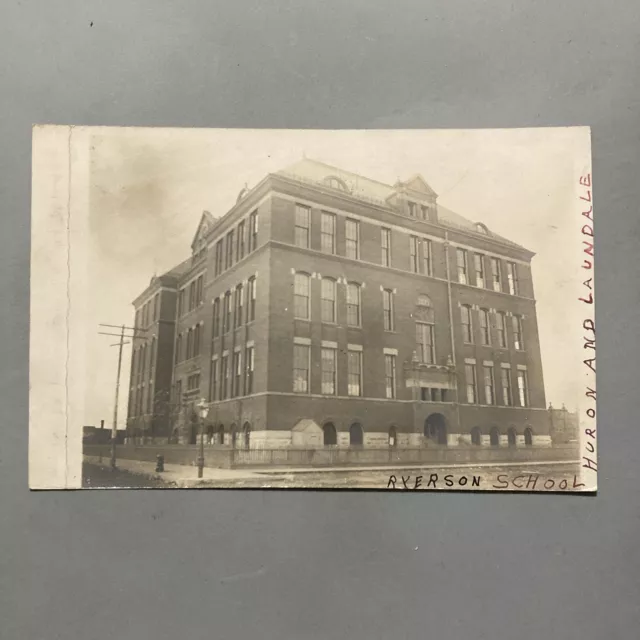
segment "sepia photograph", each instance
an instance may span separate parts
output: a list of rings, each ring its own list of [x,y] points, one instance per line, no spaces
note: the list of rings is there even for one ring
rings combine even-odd
[[[585,127],[477,130],[219,130],[44,126],[33,128],[33,180],[30,435],[30,488],[246,488],[594,492],[598,486],[595,426],[595,345],[590,131]]]

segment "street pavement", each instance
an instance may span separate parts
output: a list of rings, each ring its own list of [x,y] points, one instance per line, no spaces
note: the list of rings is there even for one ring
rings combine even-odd
[[[205,467],[203,479],[197,479],[197,467],[184,465],[165,465],[165,472],[155,472],[155,463],[122,459],[118,461],[118,470],[113,472],[96,458],[85,456],[85,465],[88,471],[84,486],[102,487],[211,488],[283,488],[306,489],[389,489],[412,490],[436,489],[475,490],[507,489],[516,490],[575,490],[580,477],[580,463],[503,463],[499,465],[480,464],[434,466],[368,467],[301,468],[225,469]],[[474,477],[479,479],[476,485],[473,481]]]

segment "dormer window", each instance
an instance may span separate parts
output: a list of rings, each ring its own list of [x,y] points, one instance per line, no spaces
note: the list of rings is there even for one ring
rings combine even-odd
[[[479,223],[475,223],[475,228],[476,232],[486,235],[489,235],[489,231],[487,227],[487,226],[482,223],[478,222]]]
[[[324,180],[325,185],[335,189],[349,193],[350,191],[349,187],[343,180],[336,176],[327,176]]]

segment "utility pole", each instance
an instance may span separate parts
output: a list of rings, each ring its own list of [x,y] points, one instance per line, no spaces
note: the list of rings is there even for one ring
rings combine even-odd
[[[111,452],[110,465],[112,470],[116,470],[116,450],[117,428],[119,393],[122,360],[123,346],[130,343],[125,341],[125,338],[134,339],[137,331],[145,331],[135,327],[128,327],[124,325],[119,325],[101,324],[98,326],[120,329],[120,333],[98,332],[101,335],[106,335],[119,337],[119,341],[111,346],[119,346],[118,354],[117,373],[115,389],[115,398],[113,420],[111,435]],[[124,331],[129,331],[134,332],[130,335],[126,335]]]

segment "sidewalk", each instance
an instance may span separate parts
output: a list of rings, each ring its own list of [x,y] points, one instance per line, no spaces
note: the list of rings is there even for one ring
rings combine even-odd
[[[563,465],[579,464],[579,460],[515,462],[490,463],[490,462],[455,464],[419,463],[410,464],[355,466],[312,467],[271,467],[247,469],[228,469],[205,467],[203,479],[197,478],[197,466],[190,465],[165,464],[165,471],[161,473],[155,471],[155,462],[151,462],[123,459],[118,459],[117,466],[125,471],[160,479],[165,482],[174,484],[179,487],[214,486],[226,486],[241,485],[245,482],[255,483],[261,481],[267,483],[279,476],[283,477],[307,474],[344,474],[351,475],[362,473],[415,470],[478,469],[486,468],[527,467],[536,468]],[[103,458],[101,463],[96,456],[84,456],[87,462],[107,466],[109,462],[108,458]]]

